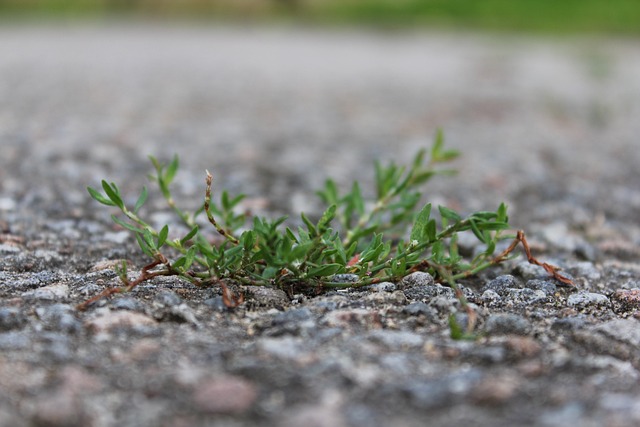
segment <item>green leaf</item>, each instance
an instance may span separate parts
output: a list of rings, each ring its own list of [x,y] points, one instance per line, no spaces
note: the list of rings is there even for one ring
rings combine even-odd
[[[437,161],[440,157],[441,152],[444,144],[444,137],[442,129],[437,129],[435,139],[431,149],[431,157],[432,159]]]
[[[243,250],[248,253],[248,252],[252,251],[256,240],[256,233],[252,230],[248,230],[243,233],[240,240],[241,240],[243,246]]]
[[[416,154],[413,161],[413,165],[412,170],[416,171],[420,169],[422,167],[426,153],[426,149],[422,148]]]
[[[162,167],[157,158],[151,155],[148,156],[148,157],[152,163],[157,172],[160,173]]]
[[[440,213],[442,217],[455,222],[458,222],[462,220],[462,217],[456,212],[455,211],[444,206],[439,206],[438,208]]]
[[[160,231],[158,234],[157,243],[157,248],[159,249],[163,246],[166,241],[168,234],[168,225],[165,225]]]
[[[197,247],[194,246],[190,247],[185,256],[185,262],[183,268],[187,271],[191,266],[192,265],[195,258],[196,248]]]
[[[338,189],[336,183],[330,179],[325,180],[325,187],[323,191],[318,191],[317,194],[325,203],[330,204],[337,204],[339,196],[338,195]]]
[[[180,257],[175,261],[171,264],[171,267],[175,269],[180,270],[185,266],[186,262],[187,261],[186,256],[181,256],[183,257]]]
[[[324,277],[334,275],[344,268],[339,264],[325,264],[327,265],[322,265],[309,270],[307,274],[308,277]]]
[[[364,215],[365,209],[364,201],[361,192],[358,182],[354,181],[351,192],[351,203],[356,213],[361,216]]]
[[[426,228],[426,235],[429,242],[434,242],[437,238],[437,233],[436,220],[432,219],[428,221]]]
[[[459,340],[463,339],[465,334],[463,329],[458,323],[455,317],[454,313],[450,314],[448,320],[450,331],[450,337],[454,340]]]
[[[144,229],[142,233],[143,240],[147,243],[150,248],[155,249],[157,248],[154,245],[153,236],[150,230],[148,229]]]
[[[100,193],[96,190],[90,187],[86,187],[91,197],[95,200],[102,204],[109,206],[114,206],[116,205],[112,201],[105,197]]]
[[[141,234],[137,233],[136,234],[136,239],[143,252],[146,255],[153,258],[154,257],[154,253],[153,251],[146,241],[143,239]]]
[[[233,206],[231,205],[228,192],[226,190],[222,192],[221,198],[221,202],[223,209],[227,211],[231,210]]]
[[[148,196],[148,192],[146,186],[143,186],[142,192],[141,193],[137,201],[136,202],[133,213],[137,213],[146,201]]]
[[[303,244],[299,244],[294,247],[290,252],[288,261],[291,262],[303,259],[312,248],[314,242],[310,241]]]
[[[268,266],[263,270],[262,274],[262,278],[265,279],[273,279],[276,275],[280,269],[273,266]]]
[[[460,152],[456,150],[446,150],[440,153],[440,155],[439,160],[444,162],[453,160],[454,159],[460,156]]]
[[[497,214],[496,212],[486,211],[480,211],[472,214],[471,217],[477,220],[486,221],[488,221],[493,220],[497,218]]]
[[[332,220],[335,218],[337,207],[334,203],[325,211],[318,222],[317,227],[317,233],[322,234],[326,231]]]
[[[426,231],[427,225],[429,221],[431,209],[431,204],[427,203],[421,210],[418,215],[414,223],[410,236],[411,241],[415,240],[419,242],[423,242],[429,239]]]
[[[470,218],[469,222],[471,229],[474,234],[481,242],[486,244],[487,242],[484,235],[480,230],[475,220]]]
[[[167,186],[168,185],[172,182],[172,181],[179,167],[179,159],[177,155],[174,155],[173,159],[172,160],[168,166],[164,176],[164,180]]]
[[[477,223],[477,225],[478,230],[487,231],[491,231],[508,229],[509,228],[509,224],[501,222],[481,222]]]
[[[307,227],[309,231],[310,235],[316,236],[318,234],[317,230],[315,226],[304,213],[301,213],[301,218]]]
[[[292,230],[288,227],[286,227],[285,232],[285,233],[293,242],[298,243],[299,243],[299,239],[298,238]]]
[[[507,223],[508,221],[507,210],[507,206],[503,203],[501,203],[497,211],[496,221],[500,222],[504,222]]]
[[[124,208],[124,204],[119,194],[118,188],[114,183],[109,184],[106,180],[102,180],[102,186],[106,194],[109,198],[114,204],[116,206],[122,209]]]
[[[126,229],[137,233],[141,233],[142,229],[130,223],[124,221],[114,215],[110,216],[114,222],[119,225]]]
[[[196,235],[199,229],[198,225],[195,225],[180,241],[180,245],[183,246]]]

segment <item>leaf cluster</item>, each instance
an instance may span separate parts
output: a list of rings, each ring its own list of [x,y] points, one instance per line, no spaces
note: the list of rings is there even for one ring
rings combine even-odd
[[[454,286],[456,280],[472,275],[505,259],[494,257],[497,242],[506,237],[502,233],[509,228],[506,205],[501,204],[496,211],[476,212],[466,216],[440,205],[436,211],[429,202],[418,209],[424,185],[437,175],[452,174],[451,170],[439,166],[458,157],[457,151],[444,149],[443,133],[439,132],[431,149],[419,151],[409,166],[375,163],[375,197],[368,199],[364,198],[359,182],[354,182],[347,193],[341,193],[336,182],[328,179],[318,195],[327,207],[316,219],[302,213],[300,227],[290,228],[286,216],[273,220],[248,215],[240,208],[245,195],[232,196],[223,190],[215,202],[212,197],[212,176],[207,173],[207,183],[204,202],[200,208],[191,214],[176,207],[169,187],[179,168],[178,157],[166,165],[151,157],[156,173],[149,178],[156,183],[167,202],[184,224],[188,231],[176,236],[167,224],[157,230],[139,215],[148,197],[147,188],[143,188],[133,208],[127,207],[116,184],[102,181],[102,192],[89,187],[89,195],[101,204],[117,208],[121,215],[112,215],[113,221],[133,233],[142,251],[154,261],[159,269],[156,274],[177,275],[199,286],[218,284],[228,281],[243,284],[278,287],[293,291],[356,287],[384,281],[397,281],[412,271],[423,270]],[[458,234],[464,232],[472,233],[484,246],[483,251],[472,259],[463,258],[458,251]],[[207,222],[214,226],[214,231],[205,226]]]

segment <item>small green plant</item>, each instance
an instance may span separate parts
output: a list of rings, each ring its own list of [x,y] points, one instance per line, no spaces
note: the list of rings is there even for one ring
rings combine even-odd
[[[102,181],[103,193],[89,187],[90,196],[104,205],[117,207],[123,216],[112,216],[114,222],[133,232],[142,251],[153,260],[133,282],[128,279],[125,261],[118,272],[124,286],[108,289],[79,306],[85,308],[94,301],[112,294],[129,291],[140,283],[158,276],[178,276],[198,286],[221,286],[225,304],[230,307],[240,305],[243,297],[230,292],[227,283],[283,288],[289,293],[360,287],[384,281],[397,281],[413,271],[426,271],[454,289],[463,307],[473,314],[456,282],[510,258],[518,243],[522,243],[529,261],[541,266],[562,283],[572,285],[570,280],[558,274],[555,267],[537,261],[531,254],[523,233],[519,231],[514,235],[504,234],[510,229],[506,207],[503,203],[495,211],[474,213],[465,217],[446,207],[438,206],[436,216],[430,202],[417,209],[422,196],[420,188],[434,176],[452,172],[439,166],[457,157],[458,152],[444,149],[442,132],[438,132],[430,151],[420,150],[409,167],[375,164],[375,197],[371,200],[364,199],[359,182],[354,182],[349,191],[341,193],[337,184],[329,178],[318,195],[327,206],[320,218],[313,219],[302,212],[300,225],[295,229],[285,226],[286,216],[272,220],[255,216],[247,228],[248,214],[237,211],[245,195],[233,196],[222,190],[217,204],[212,199],[212,175],[207,171],[205,196],[202,207],[192,214],[175,206],[169,187],[178,170],[178,157],[165,165],[150,157],[156,173],[150,178],[156,182],[165,199],[189,231],[179,238],[169,238],[169,226],[155,229],[139,215],[148,195],[146,186],[132,208],[126,206],[117,184]],[[458,251],[458,234],[470,232],[483,244],[483,251],[471,259],[465,259]],[[495,255],[497,242],[510,238],[515,240],[506,250]],[[208,222],[216,231],[212,234],[203,231]]]

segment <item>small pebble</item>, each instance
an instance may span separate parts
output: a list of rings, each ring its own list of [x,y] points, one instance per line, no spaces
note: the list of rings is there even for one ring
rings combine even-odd
[[[532,327],[528,320],[521,316],[513,314],[496,314],[489,317],[486,322],[485,327],[486,332],[493,335],[507,334],[522,335],[528,335],[531,331]]]
[[[58,300],[67,298],[69,295],[69,286],[65,284],[55,284],[46,286],[31,291],[27,291],[21,295],[25,298],[32,298],[37,300],[50,301]]]
[[[610,300],[604,295],[598,293],[586,292],[580,292],[575,294],[570,295],[567,299],[567,304],[572,307],[580,308],[597,307],[607,307],[611,305]]]
[[[640,348],[640,321],[632,319],[615,319],[593,327],[594,330],[614,339],[619,342],[627,344],[631,346],[635,349]]]
[[[14,329],[18,329],[25,325],[27,321],[26,317],[22,313],[19,308],[13,307],[0,307],[0,331],[8,331]]]
[[[111,303],[111,308],[117,310],[144,311],[144,305],[138,300],[134,298],[128,297],[119,297],[121,298],[114,299]]]
[[[377,292],[392,292],[396,291],[397,287],[398,286],[394,283],[390,282],[380,282],[382,283],[378,283],[363,287],[362,289],[365,290]]]
[[[596,281],[601,279],[601,273],[595,266],[592,262],[581,262],[571,266],[572,273],[576,276],[585,278],[591,281]]]
[[[216,297],[205,299],[204,304],[210,307],[214,310],[220,312],[224,312],[228,310],[229,309],[224,303],[222,296],[216,296]]]
[[[28,348],[31,346],[31,339],[25,334],[21,332],[12,331],[10,332],[0,333],[0,350],[20,350]]]
[[[176,306],[182,303],[182,299],[175,292],[169,291],[162,291],[156,295],[154,299],[154,305],[162,307],[171,307]]]
[[[487,289],[482,293],[481,297],[482,301],[483,301],[487,303],[496,303],[502,300],[501,296],[498,293],[491,289]]]
[[[626,290],[622,289],[618,290],[613,294],[612,299],[618,303],[622,305],[625,310],[636,310],[640,309],[640,289],[635,288]]]
[[[302,307],[304,308],[293,309],[282,312],[277,314],[272,322],[277,325],[291,323],[301,322],[312,318],[312,314],[310,309],[306,307]]]
[[[405,306],[403,309],[403,312],[409,315],[414,316],[424,315],[425,316],[435,316],[436,314],[435,310],[427,304],[423,302],[415,302]]]
[[[433,278],[429,273],[423,272],[413,272],[402,279],[399,283],[399,287],[401,288],[422,287],[433,286],[435,282]]]
[[[548,296],[552,296],[557,292],[557,287],[555,283],[550,281],[537,279],[533,279],[527,281],[525,285],[526,288],[534,290],[540,290],[544,292]]]
[[[489,282],[482,288],[481,292],[485,293],[484,292],[488,290],[494,291],[496,293],[501,296],[506,293],[508,289],[521,288],[521,285],[515,277],[511,275],[502,275],[497,277]]]
[[[281,337],[273,338],[269,337],[260,339],[257,343],[257,346],[259,350],[265,353],[278,358],[288,360],[296,360],[301,358],[304,352],[304,346],[302,341],[298,338],[288,336],[286,337]]]
[[[344,273],[346,274],[337,274],[333,276],[332,276],[330,281],[334,283],[354,283],[358,281],[359,280],[359,276],[355,274],[348,274]]]
[[[110,332],[120,328],[131,328],[152,326],[156,325],[156,321],[152,318],[143,314],[124,310],[112,311],[108,310],[102,310],[93,317],[85,321],[85,326],[91,331],[95,333]]]
[[[385,329],[380,330],[375,330],[368,333],[367,338],[371,341],[382,344],[393,350],[400,350],[412,348],[417,348],[422,346],[425,340],[418,334],[407,331],[400,331]]]
[[[55,304],[48,306],[38,307],[35,311],[47,330],[51,330],[68,333],[76,333],[80,331],[82,327],[81,322],[75,317],[73,308],[67,304]]]
[[[427,286],[414,286],[404,289],[403,291],[407,299],[418,301],[430,301],[442,297],[446,299],[455,299],[455,292],[451,288],[443,286],[439,284]]]

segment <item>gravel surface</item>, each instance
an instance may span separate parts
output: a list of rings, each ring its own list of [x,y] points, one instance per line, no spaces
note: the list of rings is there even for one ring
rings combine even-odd
[[[193,28],[121,25],[4,27],[0,35],[0,426],[385,426],[462,425],[487,426],[632,426],[640,424],[640,148],[640,47],[636,40],[548,39],[419,33],[325,32],[295,29]],[[125,258],[137,269],[145,264],[132,237],[111,223],[111,212],[89,199],[85,186],[97,186],[102,178],[120,183],[126,199],[133,203],[150,170],[147,155],[168,159],[178,151],[183,165],[175,186],[177,202],[195,207],[203,198],[204,168],[213,171],[219,186],[248,193],[254,210],[275,215],[318,210],[314,192],[329,175],[347,187],[353,178],[370,185],[373,159],[405,161],[420,147],[428,147],[437,128],[443,127],[449,146],[463,151],[456,177],[438,179],[427,193],[430,201],[466,212],[495,209],[500,201],[508,202],[512,224],[526,230],[537,257],[559,265],[577,281],[577,292],[562,288],[522,258],[486,272],[465,286],[479,316],[480,339],[471,342],[450,340],[447,318],[460,310],[452,291],[421,274],[361,291],[290,297],[278,289],[246,288],[246,304],[232,310],[223,307],[219,289],[196,289],[172,278],[161,278],[79,313],[73,306],[117,281],[113,266]],[[159,224],[170,214],[153,191],[147,213]]]

